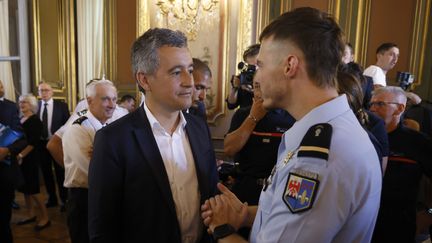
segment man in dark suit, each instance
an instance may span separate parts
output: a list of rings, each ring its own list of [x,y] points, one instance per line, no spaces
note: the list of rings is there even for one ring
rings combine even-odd
[[[15,188],[18,186],[19,178],[18,179],[19,168],[15,158],[19,151],[26,146],[24,138],[7,147],[0,147],[0,242],[8,243],[12,242],[12,235],[10,227],[11,213],[11,204],[13,200]],[[2,81],[0,79],[0,123],[14,130],[20,130],[20,124],[18,114],[18,109],[15,103],[4,98],[4,89]]]
[[[41,165],[41,169],[42,171],[46,189],[49,196],[46,206],[47,208],[56,206],[58,203],[56,189],[54,181],[53,166],[55,172],[56,180],[59,190],[59,194],[62,204],[61,210],[64,211],[64,204],[67,198],[67,191],[63,185],[64,181],[64,169],[56,163],[54,161],[52,157],[46,148],[46,145],[50,137],[67,121],[70,115],[67,104],[61,101],[53,100],[53,91],[51,86],[47,83],[40,83],[38,87],[39,96],[41,97],[41,101],[39,101],[39,108],[37,114],[43,124],[42,138]]]
[[[142,241],[163,242],[204,242],[209,240],[200,217],[200,204],[216,192],[217,174],[215,157],[208,127],[202,119],[182,112],[191,106],[194,81],[192,77],[193,63],[184,34],[178,31],[157,28],[149,30],[136,40],[132,48],[132,60],[133,70],[141,91],[146,95],[145,103],[135,111],[116,121],[96,133],[92,158],[89,170],[89,230],[90,242],[138,242]]]

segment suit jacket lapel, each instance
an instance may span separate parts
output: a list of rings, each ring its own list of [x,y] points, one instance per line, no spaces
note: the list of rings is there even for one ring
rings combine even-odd
[[[186,130],[194,159],[197,176],[201,197],[201,205],[207,199],[209,194],[208,185],[206,178],[207,173],[208,169],[207,163],[211,163],[206,159],[209,159],[204,157],[203,152],[206,152],[208,149],[201,143],[199,138],[204,136],[200,133],[204,132],[196,126],[194,124],[189,118],[188,115],[184,114],[187,120]]]
[[[136,113],[136,119],[134,119],[134,133],[143,156],[152,169],[160,189],[169,206],[170,209],[175,216],[176,214],[175,206],[168,178],[165,167],[150,125],[146,115],[143,108],[141,106]]]

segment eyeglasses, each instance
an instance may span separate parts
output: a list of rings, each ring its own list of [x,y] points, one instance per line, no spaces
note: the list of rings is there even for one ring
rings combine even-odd
[[[394,102],[378,101],[374,101],[376,102],[371,102],[369,103],[370,107],[375,106],[375,105],[379,107],[383,107],[389,104],[393,104],[400,105],[400,103]]]

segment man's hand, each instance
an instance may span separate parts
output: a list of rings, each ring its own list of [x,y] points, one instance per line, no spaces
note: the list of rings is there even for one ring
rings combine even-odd
[[[5,147],[0,147],[0,161],[3,161],[9,153],[9,149]]]
[[[253,100],[252,106],[250,111],[250,115],[255,118],[256,118],[258,122],[260,120],[266,115],[267,111],[263,106],[263,99],[260,97],[254,97]]]
[[[248,208],[247,203],[243,203],[226,187],[222,184],[218,182],[218,189],[223,193],[211,198],[204,203],[201,207],[202,212],[202,216],[205,225],[209,227],[209,233],[212,233],[215,227],[223,224],[227,223],[231,225],[237,230],[244,225],[248,215]]]

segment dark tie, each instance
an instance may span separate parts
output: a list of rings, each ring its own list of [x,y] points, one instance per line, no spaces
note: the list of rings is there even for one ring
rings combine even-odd
[[[42,115],[43,130],[42,131],[42,138],[45,140],[47,140],[48,136],[48,118],[47,105],[49,104],[45,103],[44,102],[44,107]]]

